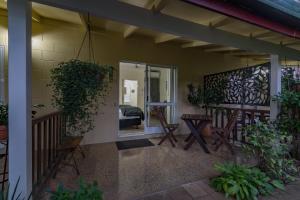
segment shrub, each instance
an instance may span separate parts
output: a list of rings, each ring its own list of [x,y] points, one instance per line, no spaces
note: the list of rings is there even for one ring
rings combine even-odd
[[[65,187],[61,184],[57,187],[56,191],[52,192],[51,193],[50,191],[51,195],[50,199],[53,200],[97,200],[102,200],[102,192],[99,190],[98,185],[96,182],[91,183],[93,184],[89,184],[85,183],[82,179],[79,182],[79,189],[77,190],[71,190],[64,188]]]
[[[259,168],[268,174],[271,178],[279,179],[285,182],[293,181],[294,177],[293,176],[297,173],[297,169],[294,163],[294,160],[290,158],[289,151],[289,144],[291,143],[292,137],[286,133],[276,129],[273,125],[259,122],[255,125],[252,125],[245,128],[248,134],[248,144],[243,146],[244,149],[257,157],[259,162]]]
[[[264,196],[270,195],[276,187],[277,188],[284,189],[284,186],[281,181],[277,180],[273,180],[267,176],[264,172],[257,168],[250,168],[242,165],[230,164],[224,164],[220,165],[215,165],[216,170],[222,174],[220,176],[215,178],[211,180],[211,185],[219,192],[225,192],[226,198],[231,197],[240,200],[256,200],[259,194]]]

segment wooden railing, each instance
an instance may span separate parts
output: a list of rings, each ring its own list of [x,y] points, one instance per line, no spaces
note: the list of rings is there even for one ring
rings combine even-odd
[[[213,122],[213,126],[215,127],[222,128],[226,126],[229,117],[231,113],[235,110],[239,110],[239,113],[237,122],[230,136],[230,138],[234,144],[236,142],[247,143],[246,132],[242,129],[248,125],[250,125],[255,124],[258,120],[260,121],[264,121],[268,119],[270,111],[269,110],[257,109],[232,108],[228,107],[207,107],[206,110],[206,115],[212,116]]]
[[[44,184],[54,171],[59,162],[58,147],[62,141],[62,137],[65,133],[66,129],[66,121],[61,112],[55,112],[32,120],[32,173],[33,193],[34,197],[41,192],[41,190],[44,186]]]

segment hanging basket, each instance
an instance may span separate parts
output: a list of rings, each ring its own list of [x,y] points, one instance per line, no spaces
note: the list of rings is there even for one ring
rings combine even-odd
[[[3,140],[7,140],[8,136],[8,134],[7,127],[4,125],[0,125],[0,141]]]

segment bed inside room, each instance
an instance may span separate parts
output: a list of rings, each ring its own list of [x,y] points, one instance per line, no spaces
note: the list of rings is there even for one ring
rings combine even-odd
[[[146,66],[143,64],[132,63],[126,62],[120,62],[119,81],[119,136],[123,136],[138,135],[144,134],[144,122],[145,118],[144,105],[144,92],[145,72]]]

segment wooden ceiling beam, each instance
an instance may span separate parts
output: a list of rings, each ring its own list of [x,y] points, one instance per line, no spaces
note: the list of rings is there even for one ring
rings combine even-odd
[[[169,0],[147,0],[149,1],[145,4],[145,8],[148,9],[152,10],[154,12],[159,12],[168,4]],[[128,25],[125,29],[124,34],[123,32],[123,37],[126,38],[130,37],[135,32],[139,29],[137,26]]]
[[[153,4],[152,5],[152,10],[155,12],[159,12],[165,8],[166,6],[170,1],[171,0],[154,0]]]
[[[42,18],[32,7],[32,20],[39,23],[41,22]],[[5,9],[0,8],[0,16],[4,16],[7,17],[8,15],[7,10]]]
[[[259,39],[266,38],[278,37],[278,35],[274,34],[275,33],[267,30],[266,30],[264,31],[263,31],[259,33],[252,33],[250,37]]]
[[[185,48],[197,47],[204,46],[211,44],[206,42],[200,41],[194,41],[192,42],[181,45],[183,46],[180,47]]]
[[[40,23],[42,18],[32,7],[32,20],[39,23]]]
[[[138,30],[138,27],[130,25],[128,25],[125,30],[123,34],[123,37],[126,38],[130,37],[132,34]]]
[[[115,21],[160,32],[176,35],[196,41],[204,41],[208,43],[234,47],[240,49],[277,55],[291,59],[299,59],[300,55],[300,51],[292,48],[285,47],[281,45],[266,41],[260,40],[218,29],[213,29],[204,25],[162,13],[154,15],[152,11],[129,4],[124,2],[108,0],[94,1],[70,0],[31,0],[35,2],[83,13],[89,13],[94,16],[97,17]]]
[[[155,43],[161,43],[169,41],[180,38],[179,36],[168,34],[161,34],[161,35],[155,38]]]
[[[231,24],[235,22],[235,19],[225,16],[222,16],[214,20],[212,20],[209,24],[209,26],[213,28],[217,28],[225,26]]]
[[[285,46],[291,46],[300,45],[300,41],[298,40],[296,41],[292,41],[284,43],[286,42],[282,42],[282,45]]]
[[[218,52],[223,51],[221,52],[229,51],[240,50],[238,48],[232,47],[214,47],[216,48],[211,48],[203,50],[206,52]]]

